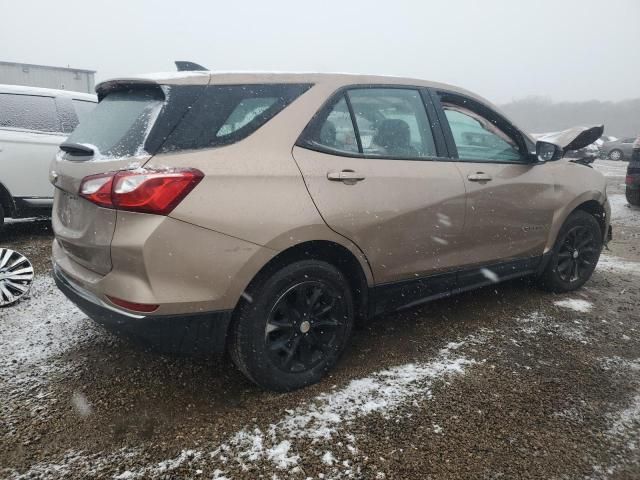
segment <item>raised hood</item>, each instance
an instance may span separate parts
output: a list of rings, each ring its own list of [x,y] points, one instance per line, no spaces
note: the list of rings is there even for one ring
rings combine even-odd
[[[535,139],[555,144],[565,152],[569,151],[578,150],[587,146],[593,143],[601,137],[604,131],[604,125],[587,127],[573,127],[569,129],[558,132],[539,134],[533,134]]]

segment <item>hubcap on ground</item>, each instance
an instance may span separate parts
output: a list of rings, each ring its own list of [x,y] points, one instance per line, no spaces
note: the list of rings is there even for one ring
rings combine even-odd
[[[31,287],[34,276],[33,268],[28,259],[19,253],[9,249],[0,248],[0,306],[7,306],[16,302],[22,297],[27,294]]]
[[[566,282],[573,283],[583,278],[591,272],[595,266],[598,254],[597,243],[593,233],[590,229],[582,226],[578,226],[571,229],[567,234],[562,244],[558,254],[557,272],[561,279]]]
[[[345,328],[345,315],[347,311],[345,301],[336,289],[324,282],[312,280],[299,283],[293,286],[281,295],[270,312],[265,329],[265,343],[271,359],[278,368],[288,373],[299,373],[312,369],[323,361],[332,350],[336,348]]]

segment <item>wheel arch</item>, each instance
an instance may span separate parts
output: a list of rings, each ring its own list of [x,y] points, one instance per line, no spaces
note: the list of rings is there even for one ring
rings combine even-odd
[[[265,278],[287,265],[297,261],[312,259],[326,261],[340,270],[345,276],[351,288],[354,299],[357,320],[363,320],[369,316],[369,289],[372,279],[370,271],[364,268],[360,259],[348,248],[334,241],[328,240],[309,240],[294,245],[280,252],[269,260],[253,277],[244,290],[244,292],[249,292]],[[247,301],[247,295],[243,293],[234,308],[234,313],[242,303]]]
[[[5,215],[15,217],[16,209],[15,203],[8,189],[3,185],[5,184],[0,183],[0,205],[4,208]]]
[[[595,217],[600,227],[604,242],[606,242],[610,213],[607,203],[600,200],[600,196],[599,192],[593,192],[580,197],[575,201],[560,212],[554,219],[545,249],[545,253],[551,250],[555,244],[557,237],[562,226],[573,212],[580,210],[588,213]]]

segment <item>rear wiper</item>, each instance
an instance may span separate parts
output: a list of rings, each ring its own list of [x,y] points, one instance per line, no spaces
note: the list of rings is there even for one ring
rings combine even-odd
[[[70,142],[64,142],[58,147],[62,150],[72,155],[93,156],[95,152],[91,147],[82,144]]]

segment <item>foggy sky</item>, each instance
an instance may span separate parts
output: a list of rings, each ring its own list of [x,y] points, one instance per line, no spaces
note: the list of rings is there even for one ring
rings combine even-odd
[[[0,60],[84,68],[98,70],[97,80],[130,73],[174,70],[173,59],[192,60],[214,70],[269,70],[372,73],[415,77],[460,85],[499,103],[532,95],[547,96],[559,101],[616,100],[640,97],[640,0],[513,0],[371,1],[329,0],[198,1],[72,0],[0,0],[3,23],[0,29]]]

